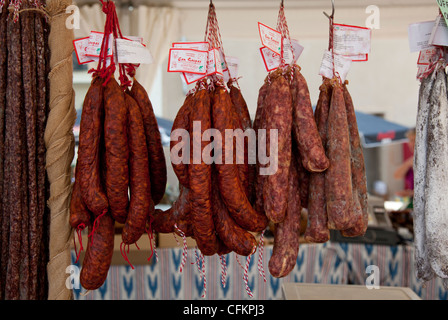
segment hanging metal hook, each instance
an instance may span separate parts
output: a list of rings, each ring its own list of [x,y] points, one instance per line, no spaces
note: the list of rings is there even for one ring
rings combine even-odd
[[[334,14],[335,10],[334,0],[330,1],[332,2],[332,11],[331,15],[328,15],[324,10],[323,14],[329,19],[330,19],[334,18]]]

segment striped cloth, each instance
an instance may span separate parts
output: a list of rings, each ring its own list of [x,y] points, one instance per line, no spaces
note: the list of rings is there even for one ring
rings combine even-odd
[[[287,282],[334,284],[365,284],[369,274],[365,272],[368,265],[375,265],[379,272],[380,286],[392,286],[409,287],[423,299],[436,300],[447,300],[447,294],[440,279],[436,279],[424,285],[416,281],[413,259],[413,246],[384,246],[350,243],[338,243],[328,242],[321,244],[302,244],[300,248],[296,266],[288,276],[278,279],[271,276],[268,270],[268,264],[272,251],[272,246],[265,246],[261,256],[258,250],[251,258],[247,270],[247,282],[244,281],[246,258],[232,253],[225,256],[225,273],[219,256],[204,257],[204,269],[195,248],[188,249],[185,265],[180,272],[183,253],[182,248],[157,249],[158,260],[153,259],[148,265],[126,266],[111,266],[108,277],[101,288],[86,293],[83,289],[73,289],[75,299],[84,300],[196,300],[200,299],[219,300],[248,300],[252,299],[261,300],[282,299],[281,284]],[[203,273],[205,269],[205,289]],[[73,262],[76,254],[72,253]],[[225,286],[223,280],[225,274]]]

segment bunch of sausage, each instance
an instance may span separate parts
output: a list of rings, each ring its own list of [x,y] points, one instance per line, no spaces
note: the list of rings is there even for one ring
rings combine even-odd
[[[49,185],[46,173],[46,157],[45,132],[49,110],[49,86],[48,81],[50,53],[48,39],[50,28],[43,15],[29,10],[36,9],[35,5],[45,5],[45,1],[35,1],[31,5],[30,1],[2,1],[0,5],[0,225],[0,300],[39,300],[48,298],[48,282],[47,275],[49,232],[49,209],[46,202],[50,199]],[[13,6],[18,10],[25,10],[15,15]]]
[[[353,103],[347,88],[347,83],[341,84],[338,79],[323,79],[316,108],[313,114],[307,82],[297,65],[290,65],[269,73],[259,92],[257,111],[254,123],[254,129],[278,130],[278,171],[274,174],[265,176],[258,174],[255,188],[256,198],[255,207],[257,211],[263,211],[273,224],[274,234],[273,253],[269,262],[269,272],[276,277],[285,277],[295,266],[299,248],[301,209],[306,207],[308,223],[304,237],[307,242],[323,243],[330,239],[330,229],[339,230],[344,236],[351,237],[363,235],[366,231],[368,219],[367,210],[367,197],[364,161],[356,120]],[[269,134],[266,143],[269,147]]]
[[[122,243],[125,253],[128,246],[136,243],[145,232],[149,217],[164,195],[167,179],[167,169],[157,121],[149,98],[143,86],[135,78],[130,90],[125,86],[120,86],[113,76],[109,79],[95,75],[84,101],[80,127],[78,156],[70,207],[70,225],[78,230],[89,227],[89,237],[80,277],[80,281],[83,287],[89,290],[97,289],[105,282],[114,250],[115,222],[124,224],[122,231]]]
[[[216,254],[221,255],[232,252],[245,256],[252,254],[257,249],[257,242],[254,233],[262,231],[267,227],[268,220],[264,213],[255,211],[251,203],[253,196],[254,170],[256,165],[248,163],[246,143],[244,147],[244,155],[237,155],[237,142],[218,139],[214,140],[213,163],[206,163],[203,158],[195,159],[193,150],[199,150],[201,155],[210,151],[210,142],[203,138],[205,132],[210,129],[215,129],[224,134],[226,129],[238,129],[245,130],[252,126],[246,103],[238,87],[230,82],[227,85],[215,79],[200,80],[193,90],[188,94],[173,123],[173,130],[182,129],[189,134],[190,154],[190,161],[172,164],[175,173],[179,180],[181,194],[168,211],[156,209],[151,221],[152,228],[157,232],[177,234],[195,239],[197,246],[203,255],[208,256]],[[173,139],[170,150],[181,150],[178,145],[186,142]],[[231,163],[225,162],[226,156],[234,159]]]

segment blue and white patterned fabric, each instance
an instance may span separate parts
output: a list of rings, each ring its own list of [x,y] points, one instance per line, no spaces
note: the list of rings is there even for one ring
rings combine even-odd
[[[232,253],[225,256],[225,273],[219,256],[204,257],[204,267],[198,257],[195,248],[187,249],[186,263],[181,270],[184,251],[180,248],[158,248],[156,257],[147,265],[135,265],[134,269],[126,265],[112,265],[108,277],[101,288],[86,293],[83,289],[74,289],[74,298],[81,300],[194,300],[199,299],[222,300],[246,300],[250,299],[265,300],[282,299],[281,285],[285,282],[318,283],[325,284],[365,284],[369,274],[365,272],[368,265],[378,266],[381,286],[398,286],[412,288],[422,299],[447,300],[447,293],[440,279],[435,279],[424,286],[416,281],[413,260],[413,246],[383,246],[327,242],[323,244],[301,244],[296,266],[288,276],[280,279],[272,277],[268,270],[268,264],[272,251],[272,246],[265,246],[261,255],[259,249],[251,258],[246,269],[246,258]],[[200,271],[205,269],[205,280]],[[225,287],[222,281],[225,274]]]

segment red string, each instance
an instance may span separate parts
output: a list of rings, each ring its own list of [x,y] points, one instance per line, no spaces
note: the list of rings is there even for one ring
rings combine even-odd
[[[120,245],[120,250],[121,254],[125,260],[130,265],[133,270],[134,268],[129,259],[127,255],[129,252],[129,245],[124,243],[125,242],[121,242]],[[127,253],[126,250],[126,246],[127,248]]]
[[[76,229],[76,232],[78,236],[78,240],[80,244],[80,249],[76,256],[75,264],[76,263],[77,263],[79,259],[80,255],[83,250],[82,240],[82,236],[81,231],[85,229],[85,225],[86,224],[82,223],[78,225]],[[76,240],[74,236],[74,248],[75,252],[77,251],[76,246]]]
[[[88,237],[92,237],[94,233],[98,227],[99,223],[99,219],[104,216],[107,212],[107,209],[105,209],[101,214],[96,217],[93,224],[92,225],[92,229]],[[93,241],[93,238],[90,240]]]

